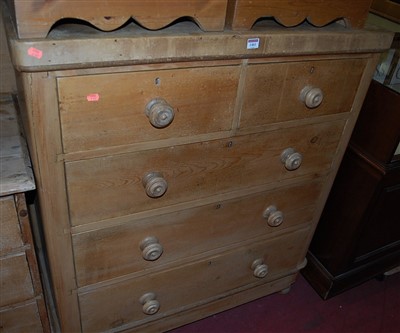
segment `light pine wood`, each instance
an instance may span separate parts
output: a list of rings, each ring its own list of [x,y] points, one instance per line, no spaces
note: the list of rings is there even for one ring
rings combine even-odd
[[[273,280],[288,271],[295,270],[297,266],[303,259],[296,254],[304,249],[304,239],[308,233],[308,229],[301,229],[284,236],[238,248],[237,250],[225,253],[173,269],[135,279],[80,295],[83,331],[87,332],[111,329],[133,321],[141,323],[179,311],[182,307],[186,308],[195,306],[199,302],[214,298],[246,285],[250,286]],[[152,316],[145,315],[142,311],[142,306],[139,301],[140,296],[148,292],[154,292],[161,306],[160,311]],[[251,267],[252,262],[260,257],[269,267],[269,273],[263,280],[254,276]]]
[[[363,28],[365,23],[372,0],[354,0],[352,1],[344,0],[251,0],[230,0],[229,5],[227,21],[228,26],[235,30],[249,30],[258,19],[269,17],[273,17],[280,23],[286,26],[295,26],[301,23],[305,20],[316,26],[323,26],[339,19],[345,19],[347,26],[354,28]]]
[[[129,25],[123,29],[104,35],[96,30],[89,29],[82,25],[71,25],[54,31],[49,38],[33,40],[22,40],[18,39],[13,29],[12,21],[6,15],[5,23],[11,46],[10,50],[15,68],[20,71],[42,71],[60,69],[70,69],[104,67],[113,67],[120,65],[170,63],[172,58],[176,62],[182,61],[213,60],[219,59],[267,57],[294,55],[306,55],[347,54],[355,51],[355,47],[366,52],[374,52],[378,49],[385,49],[392,40],[392,34],[365,30],[355,30],[350,33],[340,25],[324,30],[303,25],[297,30],[281,28],[272,22],[261,23],[254,31],[236,32],[226,31],[209,34],[203,34],[192,25],[183,23],[155,32],[148,32],[135,26]],[[247,49],[247,40],[255,37],[259,38],[259,47],[255,49]],[[39,50],[41,57],[29,56],[27,51],[31,48]],[[7,15],[8,10],[3,5],[3,9]],[[101,47],[102,53],[97,52]]]
[[[231,130],[234,104],[237,88],[239,73],[239,66],[231,67],[220,67],[193,68],[174,70],[135,72],[128,73],[70,77],[58,79],[61,123],[62,128],[64,152],[70,152],[170,138],[175,137],[190,136]],[[151,125],[145,113],[146,105],[155,98],[162,98],[169,103],[176,113],[171,125],[164,128],[156,128]],[[95,99],[89,102],[91,96]]]
[[[61,137],[59,125],[58,112],[53,112],[58,109],[56,83],[54,79],[42,73],[27,73],[19,77],[21,100],[26,102],[21,105],[24,120],[28,126],[28,139],[31,147],[31,154],[34,166],[39,199],[47,204],[40,207],[41,218],[43,224],[48,258],[50,263],[52,280],[61,329],[67,332],[80,332],[79,312],[77,307],[76,284],[74,278],[74,271],[72,255],[71,239],[68,233],[69,227],[68,211],[66,205],[65,185],[59,181],[64,178],[63,162],[56,162],[56,156],[62,152],[61,143]]]
[[[344,59],[340,60],[326,60],[288,63],[254,64],[248,65],[240,123],[241,128],[258,126],[271,123],[322,116],[337,113],[349,112],[362,74],[366,63],[365,59]],[[315,108],[308,108],[300,98],[302,90],[307,86],[322,89],[323,99],[321,105]]]
[[[143,211],[209,196],[216,192],[220,193],[286,179],[291,179],[309,174],[323,173],[329,169],[344,125],[343,120],[330,123],[324,123],[239,137],[229,140],[219,140],[162,149],[158,149],[104,158],[92,159],[66,163],[66,171],[71,223],[77,225],[104,219]],[[168,189],[165,195],[156,199],[148,197],[142,184],[142,177],[153,170],[163,174],[168,184]],[[306,156],[303,164],[297,171],[287,171],[281,161],[280,156],[283,150],[292,146]]]
[[[19,38],[44,38],[56,22],[64,18],[72,18],[87,21],[102,30],[107,31],[117,29],[126,23],[131,17],[145,28],[153,30],[160,29],[183,17],[189,17],[197,23],[205,31],[220,31],[224,29],[227,0],[191,0],[184,3],[180,0],[149,0],[111,1],[100,0],[94,1],[80,1],[71,5],[70,1],[57,0],[49,2],[45,0],[8,0],[14,12]]]
[[[352,107],[344,130],[341,137],[336,157],[332,162],[332,171],[326,178],[324,186],[322,190],[321,197],[316,206],[315,211],[315,216],[320,217],[324,208],[325,204],[330,192],[333,183],[347,147],[359,114],[361,109],[371,81],[370,80],[373,76],[380,58],[380,54],[372,54],[369,58],[364,71],[356,94],[354,98]],[[312,231],[309,235],[307,243],[310,244],[316,227],[317,227],[317,223],[312,226]],[[303,256],[306,256],[306,251]]]
[[[316,183],[298,185],[270,192],[253,195],[174,213],[148,218],[121,226],[73,235],[74,250],[78,285],[82,286],[98,282],[172,262],[230,245],[242,240],[260,237],[305,223],[310,223],[313,218],[314,203],[319,194],[321,183]],[[149,262],[143,259],[139,246],[140,242],[150,235],[157,237],[165,251],[156,262]],[[284,222],[278,227],[270,227],[263,215],[265,209],[271,205],[276,205],[284,213]]]
[[[81,25],[78,29],[62,27],[53,30],[47,39],[19,40],[9,31],[11,50],[19,75],[22,109],[34,162],[53,284],[62,330],[68,332],[112,330],[166,330],[273,292],[288,288],[303,265],[306,251],[360,105],[378,58],[369,54],[378,53],[390,46],[391,34],[350,30],[338,26],[320,30],[304,26],[288,30],[267,24],[245,33],[228,31],[206,34],[185,23],[152,33],[129,24],[121,30],[105,34]],[[118,135],[132,118],[127,109],[121,113],[121,100],[132,93],[136,100],[142,98],[138,91],[150,79],[147,91],[162,87],[168,75],[179,78],[180,83],[167,89],[170,96],[181,101],[187,91],[194,110],[200,110],[199,101],[207,100],[207,116],[225,115],[210,123],[200,121],[197,128],[171,125],[154,131],[169,131],[167,136],[151,137],[142,126],[132,127],[139,133]],[[265,89],[257,75],[260,70],[265,76],[280,72],[274,64],[293,68],[288,77],[301,77],[299,85],[317,82],[331,88],[326,82],[331,79],[337,98],[325,94],[327,103],[311,110],[308,116],[298,116],[292,106],[301,101],[295,88],[282,103],[283,107],[276,119],[270,120],[268,99],[273,90]],[[273,229],[262,219],[267,232],[255,225],[261,216],[253,210],[250,202],[262,210],[269,206],[268,198],[275,198],[277,207],[287,214],[287,223]],[[168,184],[167,194],[156,199],[147,197],[142,182],[143,175],[160,171]],[[107,108],[85,112],[88,93],[84,89],[95,88],[97,82],[102,89],[101,97],[106,96]],[[140,241],[153,235],[164,252],[154,261],[142,259]],[[290,146],[303,155],[302,165],[294,171],[287,171],[281,161],[281,152]],[[140,297],[155,292],[155,297],[143,305],[148,309],[161,307],[155,315],[144,315]],[[258,49],[247,49],[247,39],[259,36]],[[32,47],[42,51],[42,57],[30,57],[27,52]],[[271,272],[264,279],[255,277],[253,269],[262,277],[265,263]],[[257,100],[256,108],[251,111],[251,99]],[[311,63],[314,67],[312,79],[309,73]],[[249,87],[260,93],[249,94]],[[256,259],[263,260],[251,269]],[[295,198],[290,189],[298,189]],[[190,73],[196,82],[186,78]],[[232,224],[220,223],[225,218]],[[206,76],[215,76],[211,83]],[[322,78],[312,81],[318,73]],[[265,96],[264,105],[259,96]],[[90,138],[81,140],[88,133]]]
[[[162,332],[167,331],[172,327],[177,327],[183,325],[184,323],[196,321],[202,318],[209,317],[210,313],[217,313],[232,308],[232,304],[238,305],[246,303],[259,298],[262,295],[269,295],[277,292],[294,283],[296,274],[290,274],[286,276],[273,281],[264,283],[260,285],[250,286],[239,288],[225,297],[213,299],[205,304],[200,304],[193,308],[183,309],[178,315],[174,316],[165,317],[161,320],[144,323],[142,325],[125,330],[124,332],[141,332],[145,331],[154,332]]]
[[[388,0],[373,0],[371,7],[371,11],[379,15],[387,18],[398,23],[400,23],[400,5],[394,1]]]

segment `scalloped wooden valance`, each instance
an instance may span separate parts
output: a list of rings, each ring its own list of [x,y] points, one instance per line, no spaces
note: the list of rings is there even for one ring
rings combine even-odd
[[[115,0],[111,1],[103,0],[7,0],[13,12],[19,38],[42,38],[46,37],[52,26],[57,22],[64,19],[78,19],[88,22],[100,30],[111,31],[119,28],[132,18],[142,27],[152,30],[157,30],[165,27],[182,17],[189,18],[198,24],[203,31],[220,31],[224,30],[226,12],[228,0]]]
[[[346,26],[353,28],[363,28],[372,0],[230,0],[229,5],[227,19],[228,26],[234,30],[249,30],[259,18],[272,17],[285,26],[292,27],[306,21],[313,25],[320,27],[328,24],[339,19],[344,19]]]

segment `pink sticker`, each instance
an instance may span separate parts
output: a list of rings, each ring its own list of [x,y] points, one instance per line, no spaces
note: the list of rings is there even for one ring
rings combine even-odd
[[[92,94],[87,95],[87,101],[91,102],[95,102],[99,101],[100,97],[100,95],[96,93]]]
[[[27,52],[29,56],[36,57],[34,58],[41,59],[43,55],[43,52],[40,50],[33,47],[30,47]]]

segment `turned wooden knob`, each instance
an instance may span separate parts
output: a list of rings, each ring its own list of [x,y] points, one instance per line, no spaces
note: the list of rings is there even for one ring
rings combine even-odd
[[[263,215],[265,219],[267,219],[268,226],[269,225],[273,227],[276,227],[282,224],[284,219],[283,218],[283,214],[281,211],[277,210],[276,206],[272,205],[268,207],[267,207]]]
[[[156,237],[150,236],[152,237],[148,237],[141,241],[140,246],[140,250],[141,248],[143,258],[148,261],[152,261],[156,260],[161,256],[163,252],[163,248],[159,241]]]
[[[258,278],[265,278],[268,273],[268,267],[265,263],[264,265],[263,259],[256,259],[252,264],[251,268],[253,271],[253,275]]]
[[[164,99],[160,98],[155,98],[150,101],[146,106],[145,113],[149,119],[150,123],[157,128],[162,128],[166,127],[171,124],[174,118],[174,110]]]
[[[150,292],[148,293],[147,293],[142,296],[141,297],[139,301],[143,305],[142,309],[143,313],[147,314],[148,315],[153,315],[159,311],[160,307],[160,303],[156,300],[156,296],[154,293]]]
[[[166,190],[167,192],[168,185],[167,181],[166,181],[161,173],[157,172],[150,172],[143,177],[142,182],[143,185],[145,189],[147,195],[152,198],[156,198],[160,197],[165,194]]]
[[[287,170],[292,171],[298,169],[301,165],[303,158],[302,154],[296,151],[292,148],[287,148],[282,152],[281,157],[281,161],[284,165]]]
[[[309,86],[305,86],[302,90],[300,94],[300,98],[308,108],[312,109],[317,107],[322,104],[323,98],[323,93],[321,89],[315,87]]]

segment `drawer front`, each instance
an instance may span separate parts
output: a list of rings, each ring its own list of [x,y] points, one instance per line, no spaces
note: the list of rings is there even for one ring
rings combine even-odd
[[[309,229],[303,229],[269,241],[257,243],[250,247],[246,247],[173,269],[131,280],[79,295],[83,332],[97,332],[115,328],[121,325],[135,321],[142,323],[147,320],[153,320],[178,311],[184,307],[194,306],[198,302],[213,298],[217,298],[221,295],[228,293],[233,289],[270,281],[277,278],[279,274],[287,274],[301,262],[305,253],[306,240],[309,234]],[[154,293],[156,300],[160,306],[159,311],[153,315],[144,314],[143,310],[147,309],[148,303],[141,305],[140,298],[147,293]],[[268,274],[263,278],[255,277],[254,268],[260,273],[262,263],[268,266]],[[256,259],[261,259],[259,263],[252,268],[252,264]]]
[[[0,198],[0,210],[1,214],[0,225],[0,256],[5,254],[13,249],[23,246],[20,227],[13,195],[2,198]]]
[[[71,223],[77,225],[119,216],[126,215],[211,196],[217,194],[311,174],[329,171],[345,121],[336,121],[237,137],[227,140],[219,140],[125,154],[65,163],[66,171]],[[289,172],[281,161],[281,153],[291,146],[303,155],[303,162],[299,168]],[[158,171],[160,175],[152,179],[158,192],[151,192],[155,188],[145,183],[151,195],[159,195],[167,185],[167,192],[162,196],[154,198],[148,195],[143,185],[143,180]]]
[[[314,203],[318,199],[321,188],[321,183],[311,183],[249,196],[169,214],[148,218],[128,224],[74,235],[73,240],[76,270],[78,285],[82,286],[164,264],[253,238],[261,236],[290,227],[312,221],[315,207]]]
[[[60,112],[64,152],[71,152],[171,138],[176,138],[222,131],[228,131],[232,128],[233,112],[238,83],[239,66],[195,68],[84,76],[58,78]]]
[[[306,118],[350,111],[357,88],[366,63],[366,59],[346,59],[344,60],[331,60],[283,63],[255,64],[249,66],[247,72],[245,83],[244,94],[241,116],[240,127],[245,128],[273,123]],[[320,105],[316,106],[321,101]]]
[[[0,282],[1,280],[0,289],[0,306],[9,305],[27,300],[34,297],[34,293],[30,274],[25,254],[25,253],[11,257],[0,259],[0,264],[1,268],[0,273]]]
[[[1,332],[8,333],[8,332],[13,333],[35,333],[44,332],[39,315],[37,305],[35,301],[33,302],[22,306],[13,308],[9,308],[2,310],[0,308],[0,322]]]

